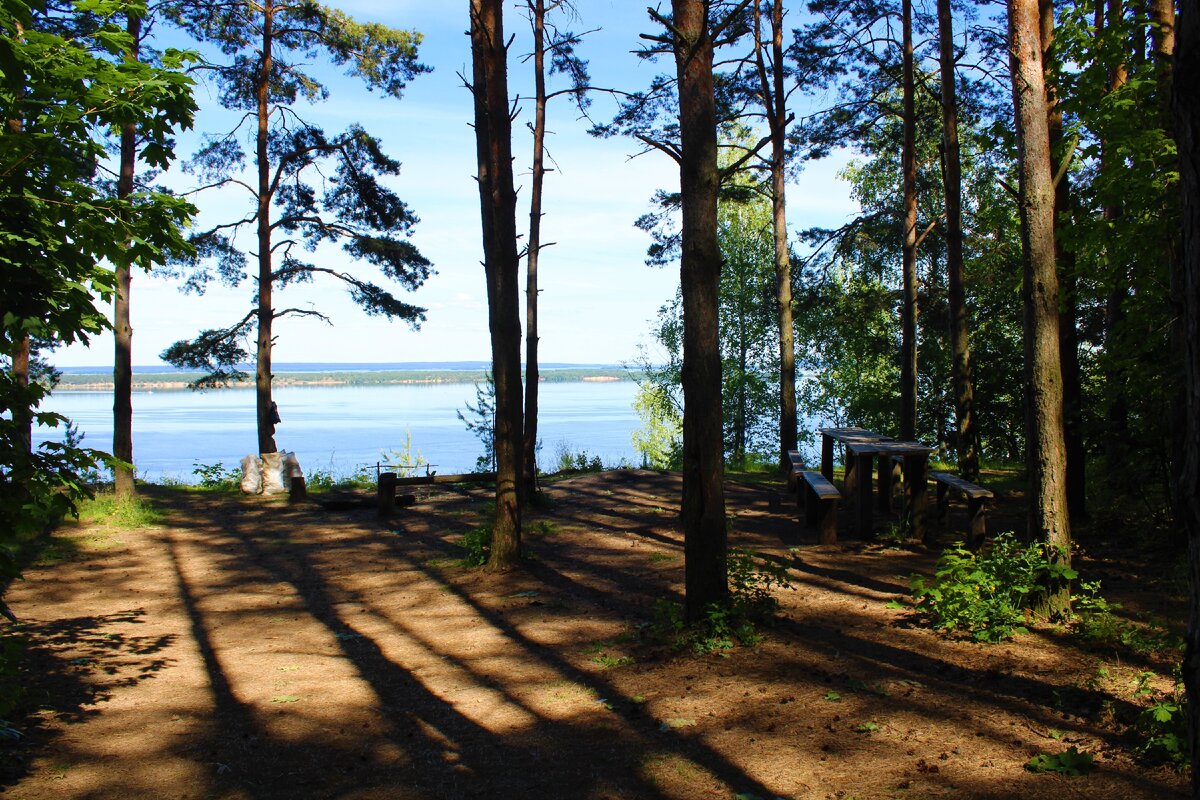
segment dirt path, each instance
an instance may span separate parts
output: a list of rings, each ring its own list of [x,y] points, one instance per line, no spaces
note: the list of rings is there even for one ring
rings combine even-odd
[[[483,520],[483,490],[431,494],[384,526],[368,508],[334,512],[220,495],[154,490],[168,525],[134,530],[70,532],[81,552],[62,563],[30,570],[8,597],[32,645],[31,700],[40,706],[4,795],[13,798],[774,798],[1183,798],[1182,776],[1135,762],[1122,735],[1136,709],[1129,686],[1141,664],[1081,651],[1074,639],[1048,628],[995,648],[953,641],[916,627],[886,603],[905,594],[909,575],[932,565],[928,554],[859,543],[817,548],[773,488],[730,485],[731,543],[775,555],[789,564],[796,589],[783,595],[784,619],[761,645],[720,655],[663,654],[633,635],[652,616],[655,599],[682,595],[682,547],[674,510],[679,478],[641,471],[618,471],[569,479],[549,486],[550,508],[532,516],[528,540],[536,556],[527,569],[496,577],[457,566],[456,538]],[[1022,767],[1033,752],[1061,752],[1069,742],[1096,755],[1098,769],[1082,777],[1031,774]]]

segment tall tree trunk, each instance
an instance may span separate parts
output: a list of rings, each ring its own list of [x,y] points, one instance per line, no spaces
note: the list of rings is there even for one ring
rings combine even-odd
[[[1109,390],[1109,404],[1106,410],[1107,426],[1105,441],[1108,479],[1114,490],[1123,491],[1128,462],[1126,442],[1129,427],[1127,394],[1128,388],[1128,377],[1124,368],[1118,364],[1110,367],[1105,377]],[[1106,349],[1117,353],[1121,348],[1118,338],[1125,316],[1124,308],[1130,285],[1127,265],[1119,261],[1107,247],[1109,291],[1106,300],[1105,327]],[[1098,36],[1104,24],[1111,27],[1119,23],[1124,13],[1123,0],[1107,0],[1107,20],[1096,26]],[[1112,70],[1107,88],[1108,94],[1120,90],[1129,79],[1126,64],[1119,64]],[[1102,209],[1102,217],[1109,226],[1115,226],[1123,213],[1122,205],[1118,200],[1110,199]],[[1105,139],[1100,140],[1100,171],[1106,173],[1123,168],[1120,164],[1114,165],[1111,151]],[[1099,24],[1103,5],[1098,2],[1096,15]]]
[[[955,79],[955,62],[953,40],[953,20],[950,0],[938,0],[940,75],[942,96],[944,186],[946,216],[947,276],[956,430],[956,447],[959,473],[968,481],[977,481],[979,473],[979,441],[974,412],[973,380],[969,339],[969,322],[965,296],[961,196],[961,163],[958,133],[958,109]]]
[[[527,260],[526,301],[526,351],[524,429],[522,472],[522,487],[527,500],[536,491],[537,467],[536,463],[539,383],[537,310],[538,304],[538,273],[544,177],[544,148],[547,98],[545,68],[545,28],[546,0],[532,0],[534,45],[535,105],[529,234]]]
[[[1064,401],[1064,444],[1066,455],[1066,478],[1068,511],[1073,521],[1086,518],[1086,457],[1083,433],[1083,395],[1078,353],[1078,322],[1077,275],[1075,254],[1065,246],[1058,232],[1067,221],[1071,212],[1070,179],[1064,170],[1055,188],[1055,207],[1054,214],[1056,261],[1060,279],[1061,300],[1059,327]],[[1040,33],[1047,90],[1047,117],[1050,146],[1052,174],[1057,176],[1067,155],[1063,150],[1063,116],[1055,85],[1051,77],[1051,48],[1054,40],[1055,22],[1052,0],[1040,0]]]
[[[522,397],[521,388],[521,330],[519,314],[519,261],[516,243],[516,196],[513,179],[511,133],[507,80],[507,50],[503,33],[503,0],[469,0],[473,67],[473,88],[485,274],[487,286],[493,370],[496,391],[494,445],[497,472],[495,514],[488,569],[508,569],[520,556],[521,510]]]
[[[14,380],[18,387],[23,390],[29,386],[30,382],[31,341],[29,336],[24,336],[17,343],[12,356],[12,372]],[[32,410],[26,403],[27,399],[23,394],[19,399],[20,404],[11,409],[12,416],[23,453],[27,454],[32,452],[32,444],[33,414]]]
[[[256,159],[258,178],[257,214],[258,278],[257,342],[256,355],[256,410],[259,453],[274,453],[277,449],[274,437],[275,427],[272,394],[272,333],[274,317],[272,293],[273,287],[270,210],[271,198],[271,178],[268,145],[269,141],[270,87],[275,5],[274,0],[265,0],[262,11],[264,18],[262,41],[262,57],[256,85],[257,105]]]
[[[22,391],[22,396],[18,398],[18,404],[10,410],[22,452],[29,455],[32,451],[33,410],[27,405],[28,399]],[[23,390],[29,386],[30,372],[31,342],[29,335],[24,335],[16,342],[11,357],[11,367],[13,378],[18,387]],[[21,134],[23,129],[23,120],[17,116],[5,119],[5,124],[10,134],[17,135]],[[22,23],[18,21],[15,25],[16,36],[22,39],[24,31]],[[23,94],[23,90],[17,89],[18,100]],[[0,596],[4,592],[0,586]]]
[[[1172,111],[1174,65],[1173,61],[1176,42],[1176,12],[1174,0],[1149,0],[1152,51],[1158,82],[1158,91],[1163,113],[1163,123],[1172,139],[1177,139]],[[1181,238],[1176,236],[1167,243],[1167,259],[1171,291],[1170,310],[1171,317],[1170,348],[1181,360],[1185,354],[1183,256]],[[1180,538],[1186,529],[1184,524],[1186,499],[1180,495],[1179,488],[1182,484],[1183,470],[1186,462],[1185,441],[1176,436],[1172,438],[1170,453],[1171,480],[1174,484],[1170,497],[1175,535]],[[1187,425],[1185,392],[1181,386],[1172,399],[1170,412],[1173,430],[1185,430]],[[1168,201],[1166,213],[1176,212],[1176,207]]]
[[[917,383],[918,379],[917,346],[918,284],[916,271],[917,225],[916,163],[915,152],[915,90],[912,21],[912,0],[902,0],[903,39],[902,44],[903,140],[901,153],[904,214],[904,229],[902,263],[903,288],[902,325],[900,438],[904,440],[915,440],[917,427]]]
[[[1200,9],[1195,2],[1184,2],[1180,10],[1175,47],[1174,72],[1188,78],[1173,82],[1174,129],[1180,164],[1180,181],[1182,192],[1182,215],[1181,304],[1183,308],[1184,383],[1186,400],[1185,455],[1178,492],[1182,519],[1187,533],[1190,586],[1189,617],[1182,675],[1188,698],[1189,738],[1192,767],[1192,798],[1200,798],[1200,84],[1193,78],[1200,74]]]
[[[783,0],[771,0],[771,67],[766,66],[761,30],[761,7],[755,3],[756,62],[761,91],[771,139],[771,157],[770,161],[772,217],[777,295],[777,321],[779,332],[780,383],[779,388],[780,416],[780,439],[779,462],[781,470],[790,471],[791,463],[788,452],[798,447],[798,425],[795,384],[795,358],[791,264],[786,221],[786,142],[788,122],[784,81]]]
[[[130,296],[131,268],[129,262],[119,262],[115,268],[116,288],[113,313],[114,346],[114,416],[113,455],[125,465],[114,466],[114,493],[118,499],[131,498],[135,492],[133,464],[132,353],[132,331],[130,313]],[[124,200],[132,196],[137,155],[136,148],[136,128],[132,122],[122,126],[120,144],[120,168],[117,189],[118,198]],[[126,58],[136,62],[139,57],[142,18],[139,14],[127,12],[127,31],[131,38],[131,48]]]
[[[709,603],[722,602],[728,595],[726,568],[726,517],[723,490],[722,393],[721,364],[718,333],[719,285],[722,259],[717,234],[717,199],[720,180],[717,162],[716,116],[713,77],[713,48],[706,0],[672,0],[679,99],[679,117],[681,141],[680,183],[683,200],[681,274],[684,328],[682,382],[684,400],[682,521],[685,540],[685,617],[691,622],[702,618]]]
[[[1059,290],[1055,262],[1053,178],[1050,167],[1049,135],[1045,101],[1046,95],[1041,47],[1038,0],[1008,0],[1008,26],[1020,179],[1019,200],[1024,266],[1023,294],[1027,424],[1027,462],[1029,489],[1029,533],[1049,545],[1051,558],[1066,565],[1070,562],[1070,530],[1066,499],[1062,381],[1058,330]],[[1060,580],[1048,593],[1041,610],[1054,618],[1069,612],[1069,585]]]

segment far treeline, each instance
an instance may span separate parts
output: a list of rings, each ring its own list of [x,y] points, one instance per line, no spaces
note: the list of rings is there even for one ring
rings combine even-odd
[[[414,370],[407,370],[274,372],[273,383],[277,386],[364,386],[418,384],[486,384],[489,372],[482,370]],[[604,382],[638,380],[642,373],[621,368],[600,368],[570,369],[565,368],[540,371],[539,380],[543,383]],[[133,389],[185,389],[204,377],[204,373],[179,371],[171,372],[139,372],[133,373],[132,384]],[[92,373],[65,373],[56,378],[57,390],[113,388],[113,382],[105,376]],[[226,386],[239,388],[252,386],[253,382],[247,379],[240,381],[230,381]]]
[[[1134,540],[1190,553],[1192,584],[1200,579],[1200,14],[1195,0],[1010,0],[990,5],[931,0],[674,0],[648,8],[647,28],[629,47],[663,69],[642,86],[597,86],[583,56],[592,5],[561,0],[523,0],[519,37],[506,30],[503,0],[468,0],[458,12],[470,32],[479,196],[495,391],[496,499],[488,568],[505,570],[520,561],[522,509],[536,491],[537,380],[522,381],[522,361],[537,375],[537,273],[553,260],[540,238],[544,191],[586,191],[543,183],[546,104],[572,101],[597,137],[619,137],[679,164],[679,186],[663,187],[638,225],[653,235],[648,261],[680,267],[679,295],[664,307],[653,332],[669,360],[648,353],[640,407],[648,422],[645,446],[683,474],[686,618],[693,623],[728,601],[724,465],[761,457],[786,469],[801,415],[929,443],[969,481],[990,461],[1022,465],[1030,540],[1043,543],[1056,575],[1068,575],[1074,534],[1089,519]],[[56,421],[37,409],[48,388],[40,355],[111,326],[116,331],[113,468],[118,495],[133,494],[129,272],[161,269],[196,291],[213,281],[246,288],[247,305],[224,328],[194,332],[163,355],[210,387],[249,378],[236,365],[253,362],[260,452],[274,452],[271,362],[275,319],[322,312],[280,301],[297,280],[343,285],[365,311],[418,326],[426,313],[399,294],[418,289],[434,268],[409,241],[417,217],[390,188],[400,164],[363,125],[329,133],[303,117],[329,93],[323,72],[341,68],[388,104],[424,74],[420,33],[357,21],[339,9],[312,2],[167,0],[163,2],[0,0],[0,226],[3,375],[0,379],[0,524],[6,580],[16,573],[14,553],[88,491],[77,476],[106,456],[59,445],[31,449],[31,427]],[[787,229],[787,186],[812,161],[847,150],[853,157],[844,173],[863,212],[838,230]],[[209,134],[184,166],[198,185],[244,193],[244,204],[224,203],[230,216],[188,228],[196,207],[155,184],[176,163],[175,134],[193,125],[197,97],[216,97],[236,126]],[[1194,584],[1184,677],[1195,754],[1200,724],[1200,594]],[[528,156],[514,150],[509,68],[531,70],[535,91]],[[1054,619],[1070,612],[1070,583],[1059,578],[1041,587],[1040,613]],[[192,38],[198,51],[157,50],[153,31],[169,28]],[[529,226],[518,225],[514,162],[529,177]],[[314,258],[340,245],[341,259]]]

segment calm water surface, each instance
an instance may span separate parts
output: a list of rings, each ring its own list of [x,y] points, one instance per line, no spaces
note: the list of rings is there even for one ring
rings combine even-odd
[[[276,442],[280,449],[295,451],[306,474],[318,469],[342,476],[386,458],[385,452],[402,448],[410,431],[412,446],[442,474],[470,471],[483,448],[455,414],[476,400],[474,384],[416,385],[283,387],[274,390],[282,421],[277,427]],[[178,391],[134,392],[134,458],[138,476],[151,481],[169,478],[192,481],[194,465],[223,463],[232,469],[242,457],[256,451],[254,392],[248,388],[204,392]],[[637,386],[633,381],[546,383],[540,387],[539,437],[542,442],[541,465],[552,468],[562,447],[600,457],[607,464],[637,461],[630,435],[640,425],[632,405]],[[85,436],[84,446],[109,451],[112,443],[112,392],[63,391],[48,398],[43,409],[61,413],[74,421]],[[58,431],[35,430],[36,441],[62,438]]]

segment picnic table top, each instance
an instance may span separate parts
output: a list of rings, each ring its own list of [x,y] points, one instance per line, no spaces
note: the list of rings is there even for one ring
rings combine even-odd
[[[916,442],[909,441],[877,440],[859,439],[845,442],[847,449],[852,453],[859,456],[880,454],[899,455],[915,454],[919,455],[932,453],[935,448]]]
[[[891,438],[860,427],[832,427],[818,429],[822,435],[832,438],[843,443],[865,439],[877,441],[882,440],[887,440]]]

